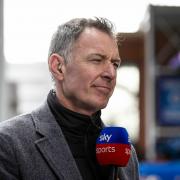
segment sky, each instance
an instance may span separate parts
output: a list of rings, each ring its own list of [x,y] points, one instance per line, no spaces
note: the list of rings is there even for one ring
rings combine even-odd
[[[17,0],[16,1],[8,0],[4,0],[4,52],[6,61],[10,63],[24,63],[45,62],[47,59],[48,50],[51,37],[58,25],[72,18],[77,17],[94,17],[96,16],[105,17],[111,20],[115,24],[117,32],[134,32],[138,30],[140,24],[144,19],[148,4],[163,5],[180,5],[180,0],[135,0],[137,1],[129,0],[113,0],[109,1],[99,0],[75,0],[77,1],[71,0]]]

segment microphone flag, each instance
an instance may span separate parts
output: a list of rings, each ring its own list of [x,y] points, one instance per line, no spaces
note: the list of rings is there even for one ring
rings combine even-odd
[[[96,158],[100,165],[113,165],[122,167],[126,166],[129,160],[131,153],[131,146],[130,139],[128,133],[126,129],[122,127],[107,127],[103,129],[102,130],[98,138],[97,137],[96,146]]]

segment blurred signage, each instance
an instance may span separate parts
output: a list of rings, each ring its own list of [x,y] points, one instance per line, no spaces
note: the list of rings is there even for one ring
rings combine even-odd
[[[144,162],[140,163],[140,180],[180,180],[180,162],[178,161],[170,161],[168,162],[161,163],[155,162],[152,163],[148,162]]]
[[[162,76],[157,78],[156,101],[156,105],[157,119],[159,124],[164,125],[180,125],[180,76]]]
[[[180,137],[172,137],[166,138],[168,137],[164,138],[166,137],[162,138],[158,138],[156,143],[156,147],[157,155],[158,159],[171,160],[177,160],[179,159],[180,161]]]

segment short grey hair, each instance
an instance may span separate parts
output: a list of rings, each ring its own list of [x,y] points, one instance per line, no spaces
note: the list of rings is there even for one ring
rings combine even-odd
[[[115,37],[114,26],[112,22],[105,18],[86,19],[84,18],[75,18],[77,19],[73,19],[59,26],[53,36],[51,41],[49,51],[48,58],[54,53],[56,53],[60,55],[65,59],[65,63],[67,63],[71,54],[71,52],[73,45],[78,38],[84,30],[84,29],[88,27],[90,28],[92,27],[97,29],[108,34],[110,36]]]

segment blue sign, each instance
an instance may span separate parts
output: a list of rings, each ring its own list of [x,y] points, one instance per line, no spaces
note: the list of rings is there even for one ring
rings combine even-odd
[[[160,163],[156,162],[152,163],[148,162],[144,162],[140,163],[140,179],[143,180],[151,180],[149,179],[158,180],[180,180],[180,162],[178,161],[171,161],[169,162]]]
[[[156,94],[157,116],[158,123],[162,125],[180,125],[180,76],[162,76],[157,78]]]

